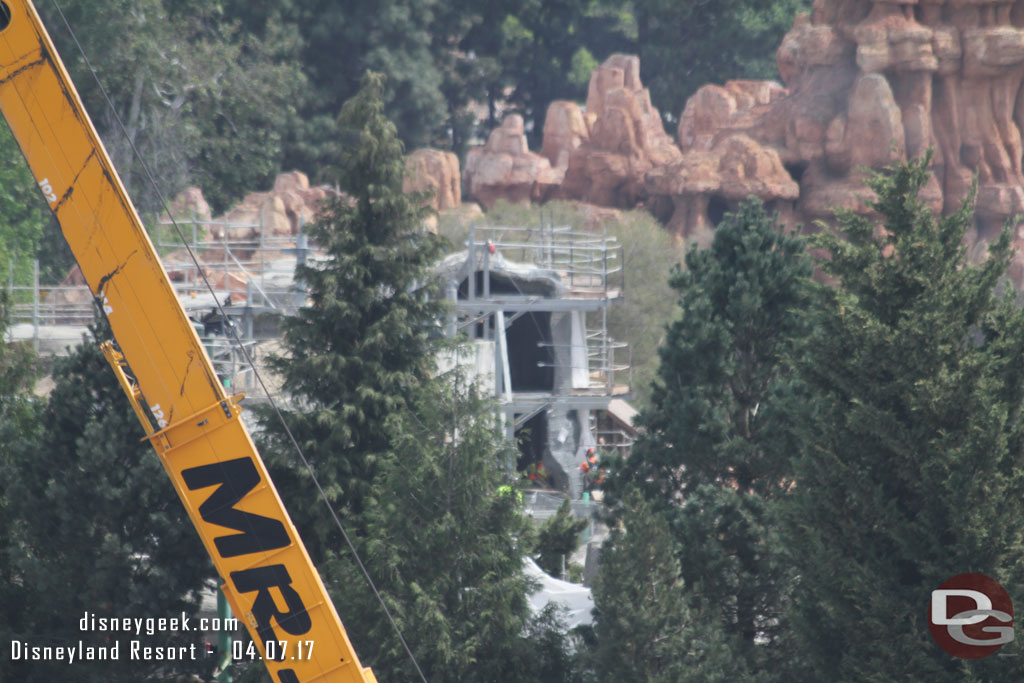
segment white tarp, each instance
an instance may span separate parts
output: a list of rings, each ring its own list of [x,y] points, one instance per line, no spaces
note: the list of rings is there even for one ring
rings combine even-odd
[[[539,590],[531,595],[529,599],[534,613],[538,613],[551,602],[566,608],[566,625],[570,629],[580,625],[589,625],[593,622],[592,612],[594,605],[590,588],[551,577],[542,571],[531,558],[524,558],[524,572],[531,578],[537,581],[540,586]]]

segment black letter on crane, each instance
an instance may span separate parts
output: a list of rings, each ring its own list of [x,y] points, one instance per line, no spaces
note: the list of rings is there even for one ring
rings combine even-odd
[[[199,514],[205,522],[237,530],[243,533],[217,537],[213,540],[221,555],[226,558],[285,547],[291,542],[282,521],[233,508],[237,503],[259,484],[260,476],[251,458],[245,457],[223,462],[191,468],[182,472],[182,476],[190,491],[216,485],[217,489],[199,507]]]
[[[258,592],[252,604],[252,613],[256,621],[257,633],[264,642],[278,640],[271,623],[272,617],[281,628],[291,635],[302,635],[311,629],[311,619],[298,593],[291,586],[291,578],[285,566],[279,564],[234,572],[230,576],[238,593]],[[270,590],[277,587],[286,604],[288,611],[280,611]]]

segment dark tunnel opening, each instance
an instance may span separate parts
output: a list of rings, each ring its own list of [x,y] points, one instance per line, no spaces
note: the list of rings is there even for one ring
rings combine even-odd
[[[513,392],[523,392],[552,391],[554,387],[554,355],[552,346],[551,314],[547,312],[528,312],[516,319],[508,328],[506,334],[508,344],[509,364],[511,385]]]
[[[542,411],[531,418],[515,433],[516,443],[520,453],[517,462],[517,470],[523,471],[533,464],[541,463],[546,451],[548,436],[548,417],[546,411]]]

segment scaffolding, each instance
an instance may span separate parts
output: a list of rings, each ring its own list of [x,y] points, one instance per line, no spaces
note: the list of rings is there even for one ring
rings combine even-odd
[[[625,292],[622,245],[605,231],[591,232],[556,226],[542,220],[536,227],[471,226],[464,251],[444,261],[439,268],[447,281],[447,292],[453,311],[446,327],[449,336],[461,333],[473,340],[493,344],[491,380],[508,439],[517,439],[525,429],[531,431],[531,438],[545,442],[525,458],[541,459],[560,485],[576,499],[584,488],[578,468],[588,449],[605,445],[592,415],[607,408],[611,399],[630,397],[632,378],[628,345],[609,336],[608,310]],[[617,434],[614,448],[629,447],[627,439]]]

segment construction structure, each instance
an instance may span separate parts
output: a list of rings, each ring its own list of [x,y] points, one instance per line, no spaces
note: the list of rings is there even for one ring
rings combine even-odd
[[[625,402],[631,388],[629,348],[609,335],[608,317],[611,306],[625,294],[622,246],[611,235],[543,224],[525,227],[471,227],[463,251],[449,256],[437,266],[454,311],[444,328],[447,335],[464,334],[471,343],[463,346],[459,359],[441,359],[442,366],[458,362],[496,398],[508,438],[517,441],[521,454],[517,467],[522,471],[542,463],[552,485],[578,500],[587,487],[579,469],[588,450],[628,449],[632,442],[631,409]],[[302,233],[292,236],[267,236],[263,225],[196,220],[180,223],[188,244],[155,240],[165,269],[225,385],[259,399],[255,377],[245,355],[260,358],[260,344],[278,338],[280,320],[303,305],[306,293],[294,277],[296,265],[321,258]],[[40,283],[37,269],[32,285],[15,285],[12,271],[6,284],[15,304],[7,338],[31,341],[41,353],[59,353],[79,342],[93,320],[95,303],[87,287],[71,277],[58,284]],[[246,350],[242,351],[233,340],[236,333]]]
[[[614,236],[543,223],[528,227],[471,226],[464,250],[445,259],[437,267],[454,310],[445,327],[446,335],[464,334],[474,350],[460,361],[483,385],[493,390],[507,437],[515,440],[520,449],[519,471],[541,464],[554,487],[567,491],[572,499],[581,497],[588,485],[579,467],[595,449],[629,446],[631,436],[622,430],[613,434],[599,428],[598,417],[614,399],[628,397],[632,388],[628,346],[609,337],[608,310],[624,293],[623,249]]]
[[[256,357],[259,343],[277,339],[280,319],[293,313],[306,302],[304,288],[294,280],[295,266],[319,258],[318,252],[309,246],[306,235],[266,237],[262,224],[244,224],[210,220],[180,222],[188,243],[154,240],[163,265],[185,311],[194,325],[219,377],[227,387],[246,392],[257,401],[261,396],[246,356]],[[76,269],[61,283],[53,284],[40,281],[39,261],[35,262],[32,285],[16,285],[12,266],[8,266],[6,288],[13,302],[7,339],[31,342],[38,353],[59,355],[80,342],[95,318],[96,302]],[[233,341],[236,333],[245,351]],[[242,239],[234,237],[240,233],[253,235]]]

